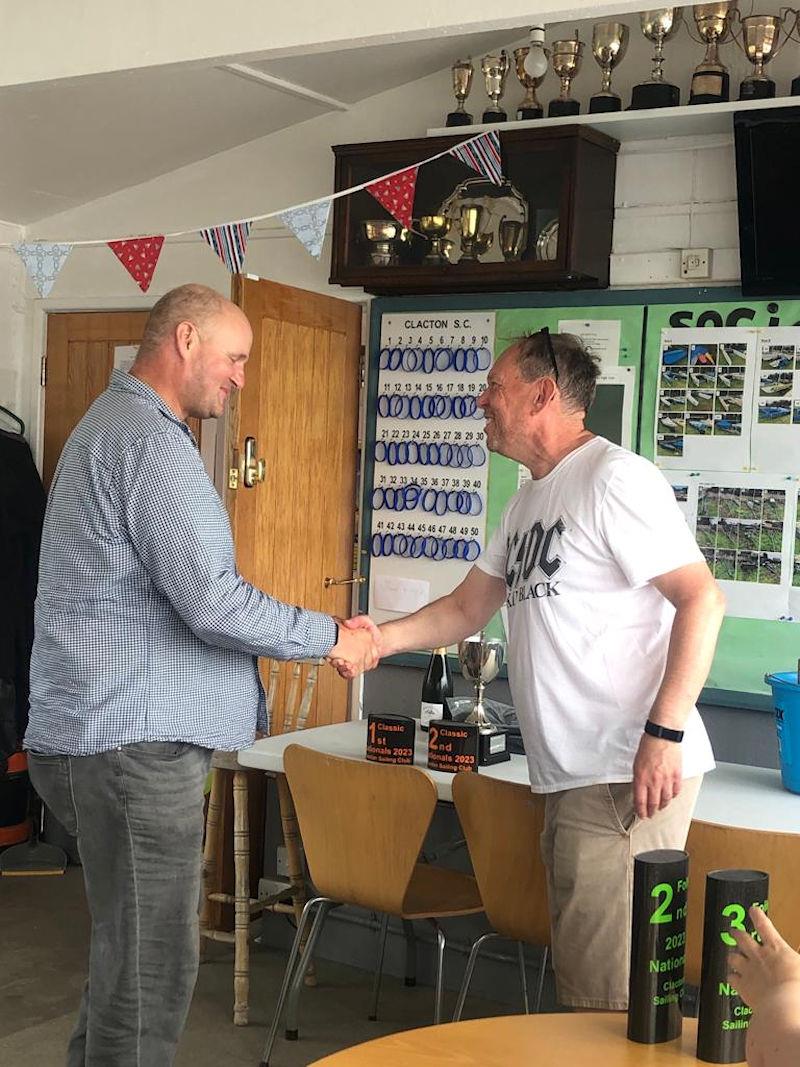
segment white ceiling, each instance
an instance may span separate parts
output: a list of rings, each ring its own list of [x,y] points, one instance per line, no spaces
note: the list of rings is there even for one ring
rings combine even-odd
[[[0,143],[4,148],[0,187],[0,219],[24,225],[83,204],[266,135],[447,68],[455,59],[467,54],[476,55],[527,37],[527,26],[488,33],[443,37],[265,60],[246,56],[248,68],[332,99],[326,102],[241,76],[223,66],[187,64],[153,67],[0,88]],[[230,64],[245,62],[245,58],[229,57]]]

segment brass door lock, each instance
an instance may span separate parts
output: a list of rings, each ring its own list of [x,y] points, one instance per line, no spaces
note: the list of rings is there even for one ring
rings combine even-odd
[[[233,464],[229,469],[228,487],[233,491],[243,486],[247,488],[253,488],[256,484],[265,481],[266,465],[264,458],[256,458],[257,443],[255,437],[247,436],[245,440],[244,457],[240,460],[239,451],[235,449],[233,455]]]

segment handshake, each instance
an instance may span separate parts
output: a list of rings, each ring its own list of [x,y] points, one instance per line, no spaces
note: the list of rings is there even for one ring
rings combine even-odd
[[[366,671],[373,669],[387,652],[379,627],[367,615],[353,617],[348,620],[336,620],[338,625],[338,640],[326,658],[329,663],[336,668],[342,678],[351,679]]]

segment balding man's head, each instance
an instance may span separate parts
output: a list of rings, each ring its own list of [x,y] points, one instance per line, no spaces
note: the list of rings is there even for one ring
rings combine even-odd
[[[187,284],[165,294],[154,307],[146,324],[141,346],[131,373],[154,388],[180,418],[193,417],[201,419],[221,416],[230,392],[243,388],[244,369],[252,343],[252,331],[247,318],[241,309],[212,289],[198,284]]]
[[[146,357],[157,351],[174,338],[177,326],[182,322],[192,322],[200,332],[212,321],[233,305],[217,292],[209,287],[195,283],[189,283],[173,289],[160,298],[153,308],[145,326],[139,353],[141,357]]]

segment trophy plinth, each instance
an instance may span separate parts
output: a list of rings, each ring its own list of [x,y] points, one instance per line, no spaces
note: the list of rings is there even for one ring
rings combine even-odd
[[[525,96],[517,107],[516,116],[518,120],[538,119],[543,117],[544,110],[536,95],[536,90],[544,80],[544,74],[539,77],[533,77],[527,73],[524,66],[525,60],[530,51],[530,47],[522,47],[514,51],[515,68],[517,77],[520,83],[525,90]]]
[[[631,106],[631,110],[678,106],[680,102],[680,91],[678,87],[665,81],[663,74],[664,52],[664,43],[674,37],[681,25],[681,8],[666,8],[648,10],[641,13],[640,24],[642,33],[654,46],[654,53],[652,58],[653,68],[649,81],[633,86]]]
[[[634,86],[632,90],[631,110],[680,106],[680,87],[664,82],[646,82]]]
[[[485,82],[486,91],[491,101],[482,116],[482,123],[498,123],[507,121],[507,114],[500,106],[499,102],[504,94],[506,78],[510,67],[510,62],[506,51],[502,50],[499,55],[490,54],[483,57],[481,67]]]
[[[618,94],[611,90],[611,81],[612,71],[623,60],[628,45],[629,33],[627,25],[614,21],[595,25],[593,31],[592,52],[602,72],[601,91],[590,98],[589,113],[607,113],[621,111],[622,101]]]
[[[716,3],[695,5],[693,9],[693,17],[700,40],[706,45],[706,53],[701,63],[695,69],[692,76],[689,104],[727,102],[730,97],[729,75],[726,67],[719,61],[718,47],[728,36],[730,25],[729,20],[731,5],[730,0],[720,0]]]
[[[476,725],[478,730],[478,765],[489,765],[510,760],[507,744],[507,734],[490,723],[486,717],[483,701],[485,686],[496,677],[504,661],[504,644],[499,640],[487,638],[482,635],[459,642],[458,651],[463,676],[474,683],[476,694],[473,710],[466,716],[465,723]]]
[[[579,114],[580,110],[580,102],[570,97],[570,92],[572,81],[579,73],[584,45],[578,38],[553,42],[551,49],[551,58],[553,69],[561,84],[560,96],[549,103],[548,110],[548,117],[564,117]]]
[[[453,91],[457,102],[456,109],[447,115],[446,123],[447,127],[470,125],[473,123],[473,116],[465,110],[464,104],[470,93],[474,70],[471,59],[467,58],[466,60],[459,60],[451,67]]]

